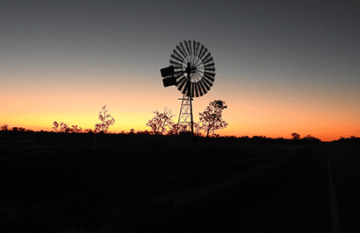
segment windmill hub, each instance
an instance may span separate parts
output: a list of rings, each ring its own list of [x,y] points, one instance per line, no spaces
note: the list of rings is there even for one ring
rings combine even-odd
[[[185,72],[189,75],[194,76],[191,74],[196,73],[197,68],[193,63],[192,65],[189,61],[187,64],[187,66]]]

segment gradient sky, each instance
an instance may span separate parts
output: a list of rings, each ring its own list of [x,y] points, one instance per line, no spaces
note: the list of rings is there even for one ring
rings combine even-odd
[[[177,120],[181,94],[175,87],[163,88],[160,68],[168,66],[172,50],[181,42],[189,39],[198,41],[206,46],[215,60],[216,74],[214,86],[205,96],[194,99],[194,119],[212,100],[219,99],[226,101],[228,107],[222,116],[229,124],[228,128],[217,132],[221,135],[249,136],[260,135],[289,138],[293,131],[303,136],[310,134],[323,140],[332,140],[353,135],[360,136],[360,111],[359,107],[360,67],[360,7],[358,1],[339,0],[333,1],[215,1],[207,0],[201,1],[141,0],[123,1],[65,0],[59,1],[1,0],[0,8],[0,125],[18,126],[38,130],[51,130],[52,121],[64,122],[84,128],[94,128],[94,124],[99,122],[97,115],[104,103],[116,121],[109,131],[145,130],[148,119],[152,118],[154,110],[163,111],[165,107],[171,109]]]

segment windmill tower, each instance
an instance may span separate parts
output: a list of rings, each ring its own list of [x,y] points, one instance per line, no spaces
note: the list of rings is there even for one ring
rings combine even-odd
[[[184,95],[181,99],[181,104],[178,122],[179,125],[190,125],[192,135],[193,133],[193,119],[192,102],[194,97],[200,97],[206,94],[210,89],[214,83],[215,71],[215,66],[214,61],[209,51],[201,44],[198,42],[189,40],[182,42],[176,46],[171,55],[170,62],[171,66],[161,69],[161,74],[163,78],[163,83],[164,87],[172,86],[176,86],[179,91]]]

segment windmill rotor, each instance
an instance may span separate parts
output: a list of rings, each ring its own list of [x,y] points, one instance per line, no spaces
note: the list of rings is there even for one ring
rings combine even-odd
[[[171,66],[174,67],[173,79],[176,80],[175,84],[178,90],[183,94],[187,96],[194,97],[199,97],[205,95],[209,91],[213,84],[215,79],[215,64],[210,52],[201,44],[193,40],[189,40],[182,42],[176,46],[171,55],[170,62]]]

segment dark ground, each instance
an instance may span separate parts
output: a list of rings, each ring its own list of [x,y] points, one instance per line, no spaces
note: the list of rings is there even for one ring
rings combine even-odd
[[[0,219],[1,232],[209,232],[331,232],[331,214],[326,146],[328,145],[337,197],[340,222],[343,232],[359,232],[358,222],[359,216],[359,174],[358,170],[360,151],[358,146],[333,143],[308,143],[283,140],[244,140],[227,138],[209,139],[200,138],[158,137],[146,135],[96,135],[96,142],[94,150],[94,135],[12,132],[0,132],[0,180],[1,184]]]

